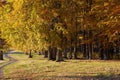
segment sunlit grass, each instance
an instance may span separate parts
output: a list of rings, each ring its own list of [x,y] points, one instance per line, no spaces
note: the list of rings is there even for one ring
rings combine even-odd
[[[38,77],[43,76],[41,77],[48,76],[96,76],[103,75],[107,76],[112,75],[116,75],[120,74],[120,61],[107,61],[91,60],[92,61],[88,60],[65,60],[64,62],[60,62],[50,61],[46,59],[43,58],[43,56],[36,55],[35,54],[31,60],[30,58],[29,60],[28,55],[22,54],[12,54],[10,55],[17,59],[19,60],[19,61],[6,67],[5,66],[4,74],[5,72],[5,77],[30,77],[35,78],[33,77]]]
[[[0,67],[4,65],[5,63],[9,61],[9,59],[5,58],[3,59],[5,60],[0,60]]]

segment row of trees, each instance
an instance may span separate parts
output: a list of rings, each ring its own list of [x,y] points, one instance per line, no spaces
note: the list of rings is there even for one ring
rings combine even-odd
[[[27,0],[7,0],[9,1],[5,5],[1,5],[0,15],[2,15],[0,18],[0,29],[2,33],[2,38],[5,38],[8,43],[12,47],[16,49],[21,50],[27,53],[33,51],[31,50],[36,51],[42,54],[43,54],[51,60],[63,61],[63,56],[68,59],[68,52],[69,54],[69,58],[72,59],[74,55],[74,59],[78,59],[78,53],[82,54],[84,58],[88,59],[92,59],[94,57],[93,54],[94,52],[99,53],[100,60],[101,59],[109,59],[115,55],[117,55],[112,53],[119,53],[119,49],[120,44],[119,37],[120,37],[119,33],[120,29],[119,28],[120,24],[119,23],[120,21],[119,16],[120,8],[118,0],[107,0],[103,1],[99,0],[33,0],[35,1]]]

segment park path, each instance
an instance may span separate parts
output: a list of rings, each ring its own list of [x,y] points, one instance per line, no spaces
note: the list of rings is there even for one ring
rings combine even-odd
[[[9,61],[5,63],[5,64],[0,67],[0,80],[4,78],[4,74],[3,73],[4,67],[6,67],[6,66],[11,64],[17,61],[17,60],[13,58],[8,54],[10,53],[5,53],[4,56],[5,58],[9,59]]]

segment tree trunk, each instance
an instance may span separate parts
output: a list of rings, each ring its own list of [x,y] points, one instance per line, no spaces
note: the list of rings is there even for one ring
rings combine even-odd
[[[42,55],[42,51],[40,51],[39,50],[38,55]]]
[[[56,62],[58,62],[63,61],[62,52],[62,51],[58,49],[57,52],[56,58]]]
[[[52,51],[51,46],[49,46],[48,53],[48,60],[52,60]]]
[[[85,42],[82,46],[83,52],[82,50],[83,54],[83,58],[86,58],[86,46]],[[84,41],[86,37],[85,38],[86,33],[84,29],[83,32],[83,41]]]
[[[3,51],[1,51],[0,54],[0,60],[3,60]]]
[[[110,59],[113,59],[113,47],[111,45],[110,48],[109,47],[108,52]]]
[[[109,59],[108,49],[106,47],[104,50],[104,59],[107,60]]]
[[[103,50],[105,49],[101,48],[99,50],[99,59],[102,60],[104,59],[104,51]]]
[[[32,51],[33,50],[30,50],[29,57],[29,58],[33,58]]]
[[[92,59],[93,47],[91,42],[89,45],[89,60],[91,60]]]
[[[44,58],[48,58],[48,51],[46,50],[44,50]]]
[[[44,55],[45,54],[45,50],[43,48],[41,51],[41,55]]]
[[[77,59],[77,47],[74,47],[74,59]]]
[[[70,53],[69,56],[71,60],[72,58],[72,47],[70,47]]]
[[[86,52],[86,44],[83,44],[83,58],[86,58],[87,57]]]
[[[56,60],[57,48],[55,46],[52,51],[52,60]]]
[[[66,47],[63,51],[64,57],[65,58],[67,59],[67,52]]]
[[[88,60],[89,58],[89,44],[86,44],[86,54]]]
[[[120,59],[120,44],[119,46],[118,50],[119,48],[118,55],[118,59]]]

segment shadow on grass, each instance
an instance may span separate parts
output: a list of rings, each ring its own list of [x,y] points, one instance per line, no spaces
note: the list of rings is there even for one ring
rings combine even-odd
[[[46,77],[48,76],[44,77],[46,76],[43,77],[43,76],[36,79],[43,80],[41,79],[48,80],[48,79],[55,80],[120,80],[120,75],[110,75],[108,76],[101,74],[97,76],[56,76],[48,77],[50,76]],[[32,80],[35,78],[31,79]]]
[[[97,76],[41,76],[29,77],[31,76],[27,77],[18,77],[14,78],[16,77],[11,78],[7,78],[4,80],[8,79],[7,80],[9,79],[20,80],[22,79],[23,80],[120,80],[120,75],[110,75],[108,76],[101,74]]]
[[[87,76],[80,78],[83,80],[120,80],[120,75],[111,75],[107,76],[100,74],[102,75],[94,76],[89,77],[91,76]]]

